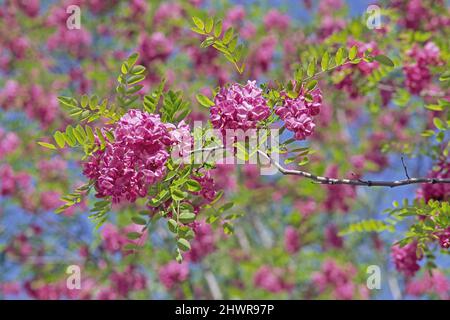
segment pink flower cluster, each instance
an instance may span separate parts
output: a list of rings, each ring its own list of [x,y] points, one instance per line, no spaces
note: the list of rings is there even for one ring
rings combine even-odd
[[[195,175],[194,174],[193,179],[200,183],[202,189],[198,192],[194,192],[194,194],[197,194],[202,196],[204,200],[208,203],[214,200],[216,196],[216,188],[215,183],[209,171],[207,171],[201,176]]]
[[[205,257],[216,250],[214,234],[211,225],[203,221],[199,222],[193,222],[193,230],[195,234],[195,238],[191,243],[191,249],[186,255],[186,259],[193,262],[199,262]]]
[[[106,223],[103,227],[101,231],[102,245],[107,252],[112,253],[122,252],[122,249],[126,244],[130,243],[134,244],[145,243],[148,235],[146,230],[140,238],[135,240],[130,240],[125,235],[131,232],[135,232],[142,233],[142,226],[131,224],[125,227],[121,231],[117,226],[110,223]]]
[[[119,298],[124,298],[128,296],[130,292],[144,290],[147,286],[147,281],[146,277],[143,273],[139,272],[137,268],[132,265],[128,265],[126,269],[123,272],[115,271],[110,275],[111,289],[117,294]]]
[[[49,191],[45,191],[41,193],[40,198],[40,207],[44,210],[48,211],[57,209],[57,208],[65,203],[61,199],[60,201],[61,196],[62,196],[60,192],[51,190]]]
[[[282,106],[275,109],[275,112],[284,122],[287,129],[293,132],[296,140],[303,140],[307,137],[313,134],[315,126],[313,117],[319,114],[322,103],[322,94],[319,88],[316,88],[309,93],[313,100],[309,102],[306,96],[306,91],[302,88],[297,98],[290,98],[286,95]]]
[[[90,157],[89,161],[84,164],[84,175],[95,181],[95,186],[98,198],[110,196],[116,204],[124,200],[133,202],[139,197],[145,197],[148,191],[148,187],[161,179],[165,173],[165,164],[169,156],[166,149],[173,144],[174,140],[169,131],[168,126],[161,122],[159,115],[149,114],[140,110],[132,109],[127,112],[116,124],[114,132],[115,142],[107,144],[104,150],[98,151]]]
[[[141,56],[142,61],[147,65],[156,60],[160,60],[165,61],[169,57],[173,50],[173,44],[172,40],[166,37],[162,32],[156,32],[151,35],[143,34],[140,39],[139,47],[139,51]]]
[[[450,184],[423,184],[417,192],[417,198],[423,198],[427,203],[429,200],[446,201],[450,198]],[[437,168],[431,171],[428,175],[428,177],[433,178],[450,178],[450,162],[446,161],[442,161],[436,166]]]
[[[339,210],[343,212],[348,212],[350,209],[349,200],[356,198],[356,190],[354,186],[348,185],[326,185],[325,187],[327,190],[327,194],[326,198],[324,202],[324,206],[327,211],[331,212]],[[337,165],[330,165],[326,170],[324,176],[332,178],[338,178],[338,169]]]
[[[13,168],[8,164],[0,165],[0,195],[5,196],[10,196],[17,192],[31,192],[32,186],[32,177],[28,173],[24,172],[14,172]]]
[[[440,57],[440,49],[432,42],[428,42],[422,49],[416,45],[410,50],[409,49],[408,55],[415,60],[415,62],[404,66],[404,71],[406,78],[405,83],[409,91],[414,94],[418,94],[430,84],[432,76],[428,66],[441,64]]]
[[[343,248],[344,241],[342,237],[338,235],[338,229],[335,224],[330,224],[326,226],[324,234],[324,246],[326,249],[330,249],[335,248],[339,249]]]
[[[56,95],[47,92],[40,86],[34,83],[29,87],[20,86],[16,80],[7,80],[4,86],[0,92],[0,107],[6,110],[9,110],[15,108],[20,108],[24,110],[27,116],[40,122],[43,128],[47,127],[58,117],[58,103]]]
[[[277,37],[271,34],[263,38],[258,45],[249,58],[248,69],[253,78],[258,78],[263,74],[269,71],[272,61],[274,57],[277,44]]]
[[[265,99],[262,95],[262,90],[256,86],[256,81],[248,81],[245,86],[236,83],[228,87],[222,87],[219,92],[215,97],[214,101],[215,105],[210,108],[210,119],[212,124],[215,129],[220,129],[224,134],[226,129],[240,129],[244,130],[257,128],[259,122],[268,118],[270,114],[270,110]]]
[[[407,284],[406,289],[406,293],[410,295],[420,297],[426,294],[432,294],[434,293],[438,295],[440,299],[446,300],[450,299],[450,282],[444,274],[438,271],[434,270],[430,276],[430,272],[426,272],[422,278],[416,280],[412,280]]]
[[[326,260],[323,264],[320,272],[313,274],[313,282],[320,294],[330,290],[331,290],[333,296],[337,299],[347,300],[354,299],[358,293],[363,299],[368,297],[367,289],[365,287],[361,287],[358,289],[352,280],[356,274],[356,270],[352,265],[340,266],[333,260]]]
[[[7,132],[2,128],[0,126],[0,159],[2,159],[8,155],[8,154],[12,153],[17,149],[20,144],[20,140],[18,136],[13,132]]]
[[[402,247],[398,245],[394,245],[391,250],[391,255],[393,259],[395,266],[398,271],[402,273],[406,276],[411,277],[420,269],[420,264],[419,266],[418,261],[422,259],[422,256],[417,256],[417,242],[412,242]]]
[[[269,267],[270,266],[263,266],[258,269],[254,276],[253,281],[255,287],[263,289],[272,293],[279,293],[285,291],[290,291],[293,289],[293,285],[285,281],[283,277],[285,273],[282,269]]]
[[[267,13],[264,18],[264,25],[267,31],[268,30],[273,30],[275,29],[279,31],[286,31],[289,27],[290,23],[290,19],[289,15],[281,13],[281,12],[275,9],[270,9]]]
[[[449,249],[450,247],[450,227],[442,231],[436,232],[435,235],[438,236],[441,248],[445,249]]]
[[[301,245],[299,232],[293,227],[292,226],[288,226],[285,230],[284,237],[284,244],[285,248],[288,253],[293,254],[297,253],[299,250]]]
[[[188,263],[184,262],[180,264],[175,261],[171,261],[160,268],[159,273],[159,279],[166,289],[171,289],[176,285],[188,279],[189,273],[189,268]]]

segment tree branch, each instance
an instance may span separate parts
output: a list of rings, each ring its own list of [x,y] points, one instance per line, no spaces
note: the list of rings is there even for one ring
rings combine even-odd
[[[434,178],[411,178],[400,180],[389,181],[385,180],[380,180],[376,181],[357,179],[342,179],[318,176],[304,171],[287,169],[283,167],[278,163],[272,160],[269,155],[258,149],[259,154],[268,160],[284,175],[293,175],[302,176],[306,178],[310,179],[320,184],[336,185],[340,185],[342,184],[346,185],[365,186],[370,187],[374,186],[385,187],[392,187],[390,188],[401,186],[413,184],[429,184],[446,183],[450,183],[450,179]]]

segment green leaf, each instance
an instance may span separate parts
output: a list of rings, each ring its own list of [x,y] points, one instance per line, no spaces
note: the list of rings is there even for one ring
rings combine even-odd
[[[343,48],[339,48],[337,52],[335,57],[336,65],[338,66],[343,64],[344,60],[344,54],[345,52]]]
[[[191,179],[186,182],[187,186],[187,189],[192,192],[197,192],[201,190],[202,188],[199,182],[195,180]]]
[[[433,122],[436,128],[442,131],[446,130],[446,127],[443,121],[440,119],[436,117],[434,119],[433,117]]]
[[[56,150],[58,149],[52,144],[44,142],[36,142],[41,146],[49,149]]]
[[[358,52],[358,49],[356,45],[352,47],[349,52],[349,56],[348,56],[350,60],[354,60],[355,59]]]
[[[87,125],[85,127],[87,136],[89,143],[93,144],[95,142],[95,138],[94,133],[91,127]]]
[[[217,21],[214,27],[214,36],[217,38],[219,38],[222,32],[222,21],[220,20],[218,21]]]
[[[329,65],[329,53],[327,52],[325,52],[322,57],[321,62],[321,67],[322,71],[328,70],[327,69]]]
[[[87,95],[83,95],[81,99],[81,106],[84,108],[86,108],[89,102],[89,97]]]
[[[187,197],[187,194],[184,192],[180,190],[175,188],[171,188],[171,192],[172,198],[176,201],[181,201]]]
[[[191,30],[199,34],[204,35],[206,34],[203,30],[198,28],[199,27],[192,27]]]
[[[56,131],[54,135],[54,138],[56,142],[59,147],[60,148],[64,148],[65,144],[64,134],[62,132],[58,131]]]
[[[443,111],[443,106],[439,105],[426,105],[425,108],[430,110],[437,111]]]
[[[215,105],[213,101],[212,101],[206,96],[202,94],[197,94],[196,97],[197,101],[203,106],[208,108]]]
[[[77,101],[74,98],[70,97],[60,96],[57,98],[60,103],[61,104],[67,106],[71,108],[75,108],[79,106],[78,105]]]
[[[182,238],[179,238],[177,242],[178,248],[184,251],[189,251],[191,248],[190,244],[186,239]]]
[[[133,53],[127,60],[127,64],[129,69],[130,68],[134,66],[134,65],[137,61],[139,57],[139,54],[138,53]]]
[[[222,40],[225,45],[229,43],[232,39],[234,34],[234,30],[231,26],[230,28],[228,28],[223,37]]]
[[[393,67],[395,66],[392,60],[386,56],[384,55],[376,55],[376,56],[372,58],[376,61],[377,61],[382,64],[388,66]]]
[[[439,78],[440,81],[446,81],[450,80],[450,70],[449,70],[447,71],[446,71],[442,74],[441,75]]]
[[[127,234],[127,238],[131,240],[135,240],[140,238],[142,234],[137,232],[131,232]]]
[[[188,212],[182,212],[179,217],[179,221],[184,224],[187,224],[193,222],[195,220],[196,216],[194,213]]]
[[[106,144],[105,138],[104,137],[100,128],[96,127],[98,128],[95,128],[96,133],[102,147],[103,148]]]
[[[169,219],[168,222],[168,226],[169,230],[173,233],[177,233],[178,224],[177,223],[174,219]]]
[[[136,251],[138,248],[135,244],[130,243],[126,244],[124,247],[123,245],[123,250],[126,251]]]
[[[309,91],[313,90],[316,86],[318,82],[317,80],[311,80],[306,86],[307,91]]]
[[[230,209],[234,206],[234,203],[232,202],[228,202],[230,203],[227,203],[220,207],[218,211],[221,213]]]
[[[122,62],[121,69],[121,73],[123,74],[127,74],[128,72],[128,67],[126,62],[124,62],[123,64]]]
[[[225,234],[229,235],[233,234],[234,230],[234,228],[232,224],[228,222],[225,222],[223,225],[223,230]]]
[[[134,75],[129,78],[127,83],[128,85],[132,85],[137,83],[145,79],[145,76],[143,75]]]
[[[139,217],[135,216],[137,217],[132,217],[131,219],[135,224],[142,225],[147,225],[147,222],[144,218],[140,217]]]
[[[212,17],[209,17],[206,21],[205,25],[205,29],[206,33],[210,33],[212,31],[214,23],[214,21]]]
[[[199,30],[204,30],[204,26],[205,27],[203,20],[199,18],[194,16],[193,18],[192,16],[192,19],[197,28],[201,29]]]
[[[131,73],[135,75],[139,75],[145,72],[146,68],[144,66],[140,65],[137,65],[132,68]]]
[[[308,66],[307,70],[307,74],[310,78],[311,77],[314,75],[315,71],[315,59],[312,59]]]

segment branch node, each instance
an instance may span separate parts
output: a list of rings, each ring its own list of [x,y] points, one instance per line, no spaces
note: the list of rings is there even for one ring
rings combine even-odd
[[[402,155],[401,160],[402,164],[405,172],[405,174],[408,180],[409,180],[411,179],[408,173],[407,167],[406,167],[403,156]]]

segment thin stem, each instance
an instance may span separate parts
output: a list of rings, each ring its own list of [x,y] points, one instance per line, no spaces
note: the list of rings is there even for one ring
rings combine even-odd
[[[376,181],[357,179],[342,179],[318,176],[304,171],[287,169],[283,167],[278,163],[272,160],[269,155],[258,149],[259,154],[268,160],[284,175],[295,175],[302,176],[306,178],[310,179],[320,184],[338,185],[342,184],[347,185],[351,185],[373,187],[371,186],[388,187],[392,187],[390,188],[401,186],[413,184],[427,184],[446,183],[450,183],[450,179],[436,178],[411,178],[400,180],[389,181],[385,180],[380,180]]]

